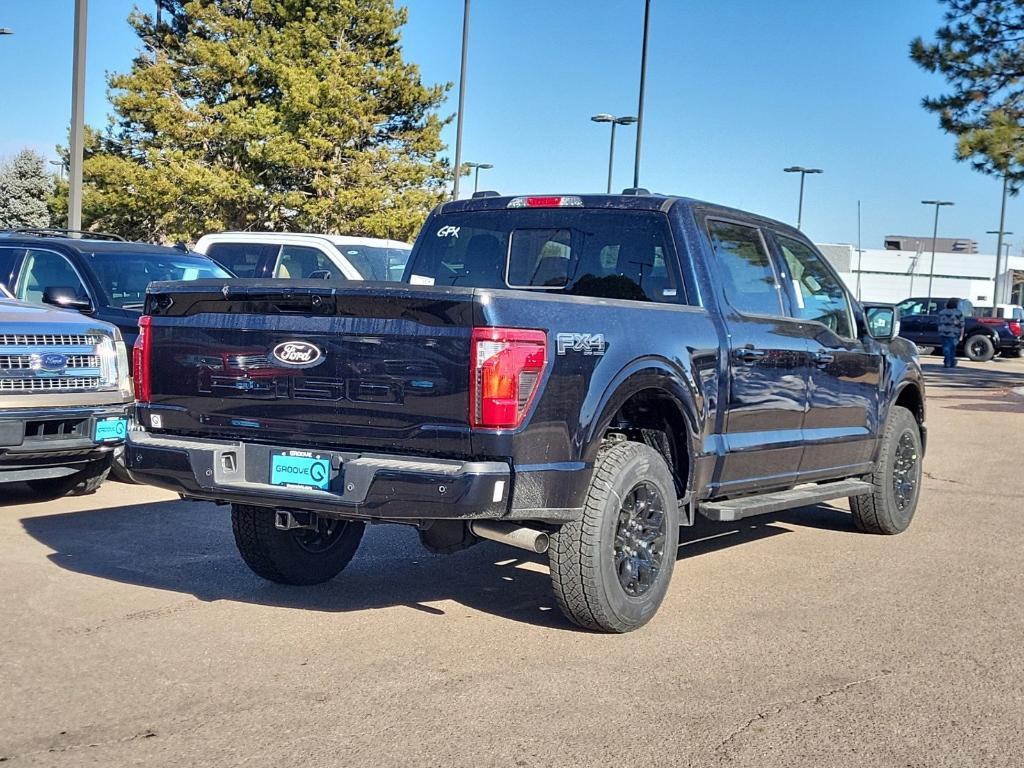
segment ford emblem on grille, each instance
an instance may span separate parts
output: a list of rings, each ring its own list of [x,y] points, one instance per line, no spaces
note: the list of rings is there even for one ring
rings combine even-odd
[[[58,353],[46,353],[32,356],[32,366],[34,369],[46,372],[64,372],[68,364],[68,359],[66,355]]]
[[[286,341],[275,346],[271,353],[272,360],[283,366],[293,368],[308,368],[317,365],[323,361],[324,353],[320,348],[313,344],[301,341]]]

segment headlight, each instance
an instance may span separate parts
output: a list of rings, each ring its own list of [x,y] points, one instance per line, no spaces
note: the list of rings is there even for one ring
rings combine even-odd
[[[105,389],[118,389],[122,395],[129,398],[133,396],[132,387],[129,375],[128,360],[126,346],[119,336],[116,340],[108,336],[103,336],[97,346],[97,354],[100,358],[101,386]]]

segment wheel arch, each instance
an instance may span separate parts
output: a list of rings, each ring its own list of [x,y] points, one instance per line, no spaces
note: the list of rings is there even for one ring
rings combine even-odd
[[[691,493],[698,447],[695,441],[699,431],[701,400],[692,384],[666,361],[658,358],[647,358],[635,362],[621,371],[607,386],[595,411],[598,415],[591,423],[586,434],[583,455],[586,461],[592,462],[606,436],[611,432],[624,432],[629,438],[648,443],[665,457],[675,477],[680,500]],[[666,432],[667,442],[647,433],[658,431]]]

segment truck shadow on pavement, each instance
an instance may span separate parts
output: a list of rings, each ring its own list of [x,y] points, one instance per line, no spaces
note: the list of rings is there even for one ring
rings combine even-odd
[[[997,358],[981,367],[970,367],[963,365],[950,369],[945,368],[940,364],[922,362],[922,368],[928,386],[945,387],[960,389],[983,389],[1002,388],[1011,389],[1024,386],[1024,368],[1014,362],[1004,361]]]
[[[48,557],[56,566],[81,574],[149,588],[189,594],[204,602],[226,600],[306,610],[349,612],[402,606],[440,616],[453,610],[447,602],[506,618],[555,629],[576,630],[559,612],[550,588],[546,557],[486,542],[450,556],[433,555],[423,549],[413,528],[394,525],[368,527],[357,555],[347,569],[330,583],[309,587],[291,587],[263,581],[249,571],[235,550],[227,507],[184,501],[161,501],[147,504],[27,517],[20,521],[28,534],[53,551]],[[846,511],[823,505],[730,523],[715,523],[700,518],[695,526],[681,529],[679,561],[790,532],[782,523],[854,532],[852,521]],[[673,589],[682,589],[686,579],[678,578]]]

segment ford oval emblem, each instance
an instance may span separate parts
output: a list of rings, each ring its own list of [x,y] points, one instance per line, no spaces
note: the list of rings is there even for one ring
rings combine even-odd
[[[322,362],[324,358],[324,352],[316,345],[301,341],[286,341],[275,346],[271,353],[272,360],[283,366],[291,368],[307,368],[315,366]]]
[[[66,355],[57,353],[45,353],[38,356],[38,362],[36,368],[46,372],[64,372],[68,364],[68,359]]]

